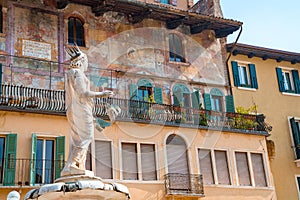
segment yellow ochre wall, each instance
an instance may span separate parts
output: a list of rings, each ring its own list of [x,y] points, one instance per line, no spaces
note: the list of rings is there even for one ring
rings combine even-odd
[[[256,57],[250,58],[243,55],[238,55],[234,56],[232,55],[229,62],[229,68],[233,93],[236,106],[250,107],[255,103],[258,107],[258,112],[262,113],[266,116],[266,120],[273,128],[271,135],[268,139],[275,141],[275,158],[270,161],[271,170],[274,176],[275,188],[277,195],[277,199],[282,200],[290,200],[299,199],[295,175],[300,175],[300,168],[296,167],[295,160],[295,155],[294,153],[289,124],[288,117],[300,117],[300,95],[290,95],[282,94],[279,90],[276,72],[276,67],[286,67],[300,70],[300,64],[293,64],[284,61],[280,62],[270,59],[265,60]],[[246,61],[255,64],[258,84],[258,89],[251,91],[252,90],[239,89],[234,86],[231,63],[232,60],[239,61]]]
[[[218,199],[222,200],[231,199],[251,200],[258,199],[272,199],[274,196],[274,189],[268,162],[267,161],[267,150],[264,136],[219,131],[215,130],[204,130],[179,127],[162,126],[129,122],[116,122],[115,124],[105,129],[103,133],[95,132],[95,140],[105,140],[112,141],[113,147],[114,181],[121,183],[127,186],[134,200],[144,199],[145,200],[154,200],[173,199],[174,196],[165,197],[165,187],[163,177],[166,172],[166,156],[165,146],[166,138],[171,134],[177,134],[184,139],[188,147],[189,166],[191,174],[200,174],[197,151],[198,148],[211,148],[227,150],[229,159],[228,162],[232,185],[230,186],[219,186],[221,185],[204,186],[205,197],[200,199],[207,200]],[[68,125],[65,116],[60,116],[24,113],[22,112],[16,112],[0,111],[1,121],[0,126],[1,134],[14,133],[18,134],[17,158],[30,158],[31,142],[31,137],[32,133],[51,137],[65,135],[66,137],[66,159],[68,154]],[[120,148],[121,142],[150,143],[156,144],[159,180],[150,182],[140,181],[126,181],[120,180]],[[234,153],[235,150],[246,151],[250,151],[263,153],[266,166],[268,187],[263,188],[247,187],[241,187],[237,185],[237,173],[235,168]],[[2,186],[0,190],[0,199],[5,199],[8,193],[13,190],[20,192],[22,198],[32,187],[27,186],[17,187],[6,187]],[[195,197],[191,198],[177,197],[175,199],[199,199]]]
[[[157,153],[159,181],[152,181],[148,183],[144,181],[119,181],[128,187],[131,193],[132,199],[145,199],[150,200],[159,199],[198,199],[198,198],[176,197],[173,196],[165,197],[163,175],[167,173],[166,164],[166,157],[165,144],[167,137],[171,134],[177,134],[184,139],[188,147],[188,151],[190,174],[200,174],[197,149],[200,148],[209,148],[227,150],[229,158],[229,168],[231,176],[232,186],[220,186],[215,185],[209,186],[204,186],[204,191],[205,197],[199,198],[203,200],[222,199],[275,199],[275,194],[267,157],[267,150],[264,136],[208,130],[193,129],[180,127],[172,127],[121,122],[117,122],[111,127],[106,128],[103,133],[95,134],[95,140],[111,140],[113,145],[115,176],[118,181],[120,177],[120,146],[121,142],[148,143],[154,143],[157,147]],[[266,164],[269,187],[264,188],[246,187],[241,187],[237,185],[237,177],[234,158],[234,151],[250,151],[263,153]]]

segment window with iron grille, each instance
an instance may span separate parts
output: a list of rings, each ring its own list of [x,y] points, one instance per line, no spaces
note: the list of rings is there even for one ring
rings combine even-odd
[[[45,184],[52,183],[55,179],[60,177],[61,170],[63,169],[65,160],[65,137],[61,136],[53,138],[40,137],[35,134],[32,134],[31,158],[30,163],[30,185],[39,184]]]

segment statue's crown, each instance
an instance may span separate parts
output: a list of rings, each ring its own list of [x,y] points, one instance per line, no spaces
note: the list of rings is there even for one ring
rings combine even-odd
[[[66,47],[65,50],[69,55],[71,58],[71,60],[73,60],[78,57],[82,54],[82,52],[76,44],[69,47]]]

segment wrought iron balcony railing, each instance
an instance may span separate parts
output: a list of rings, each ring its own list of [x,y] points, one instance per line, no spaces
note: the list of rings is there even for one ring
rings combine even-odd
[[[65,92],[63,91],[48,90],[44,89],[31,88],[22,86],[8,85],[2,85],[2,88],[0,90],[0,106],[13,109],[19,109],[24,110],[26,109],[32,111],[46,112],[61,113],[65,113]]]
[[[225,130],[246,131],[260,131],[264,134],[267,134],[269,126],[265,124],[263,115],[250,115],[234,113],[217,112],[209,110],[200,109],[196,109],[189,107],[184,107],[162,104],[150,103],[141,101],[113,98],[109,98],[107,99],[95,99],[95,104],[94,115],[98,117],[107,117],[107,104],[114,104],[119,106],[122,111],[116,120],[125,121],[130,121],[175,126],[187,126],[192,128],[207,127]],[[56,114],[65,115],[65,91],[60,91],[30,88],[22,86],[6,85],[2,85],[0,93],[0,109],[13,110],[32,112]]]
[[[169,173],[164,176],[165,180],[165,184],[166,194],[169,195],[183,195],[200,196],[204,196],[203,183],[203,179],[201,174],[187,174]]]
[[[32,159],[2,159],[0,162],[1,166],[0,171],[1,171],[0,178],[0,185],[5,186],[32,186],[53,183],[55,179],[60,176],[60,172],[64,166],[64,161],[60,160]]]

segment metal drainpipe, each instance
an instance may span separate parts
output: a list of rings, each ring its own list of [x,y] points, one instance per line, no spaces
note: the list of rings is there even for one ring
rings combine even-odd
[[[238,41],[238,39],[239,39],[243,29],[242,27],[242,25],[239,33],[233,45],[233,46],[230,51],[229,55],[226,60],[226,65],[228,73],[228,79],[230,87],[230,93],[232,96],[233,92],[232,91],[231,80],[229,72],[229,66],[228,62],[231,56],[235,46],[236,46],[236,45]]]

